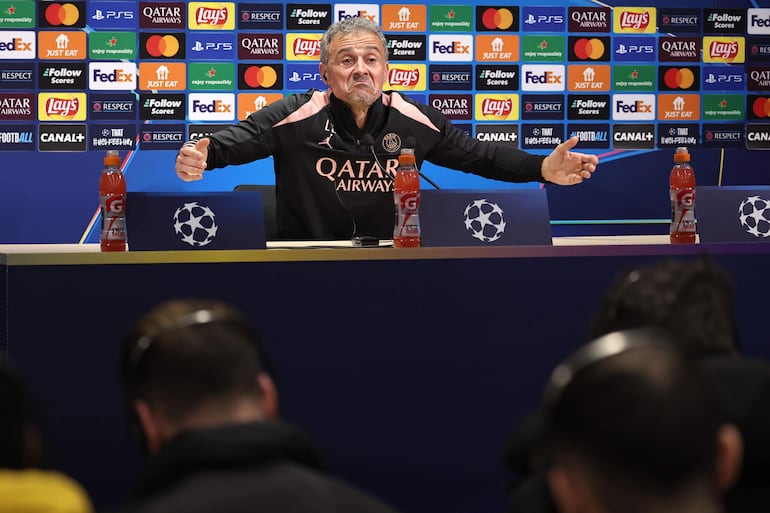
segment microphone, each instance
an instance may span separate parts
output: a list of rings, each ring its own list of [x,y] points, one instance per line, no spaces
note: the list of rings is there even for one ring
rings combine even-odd
[[[360,143],[365,146],[369,146],[371,152],[375,160],[382,170],[386,169],[379,161],[374,149],[374,140],[371,134],[368,133],[363,135],[360,140]],[[405,140],[404,148],[416,148],[416,139],[412,136],[408,136]],[[420,171],[418,170],[420,176],[437,190],[440,190],[440,187]]]

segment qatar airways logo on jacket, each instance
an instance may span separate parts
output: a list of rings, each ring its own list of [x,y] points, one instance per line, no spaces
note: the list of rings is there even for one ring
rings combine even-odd
[[[334,183],[336,191],[355,192],[392,192],[393,183],[392,179],[399,163],[397,158],[384,159],[380,158],[379,162],[370,156],[356,159],[337,160],[331,157],[324,156],[318,159],[315,164],[315,171],[320,177]],[[384,165],[384,169],[380,166],[380,162]],[[335,134],[330,134],[333,140]]]

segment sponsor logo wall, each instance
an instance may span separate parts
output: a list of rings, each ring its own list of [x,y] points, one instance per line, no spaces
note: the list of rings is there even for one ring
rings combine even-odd
[[[422,99],[482,141],[500,141],[525,149],[547,149],[576,134],[584,147],[599,150],[669,148],[676,145],[767,149],[770,120],[770,8],[584,7],[580,6],[429,4],[204,2],[134,1],[113,0],[49,2],[0,0],[0,151],[79,151],[112,149],[173,149],[185,139],[216,131],[290,94],[324,86],[317,68],[321,34],[332,23],[348,17],[365,17],[383,26],[392,64],[385,87]]]

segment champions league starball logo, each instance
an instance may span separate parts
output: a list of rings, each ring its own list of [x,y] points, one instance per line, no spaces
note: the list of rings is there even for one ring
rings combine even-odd
[[[215,219],[215,213],[207,206],[199,205],[198,202],[186,203],[177,209],[173,217],[175,233],[180,236],[181,240],[191,246],[197,247],[206,246],[216,237],[218,228]]]
[[[750,196],[741,202],[738,208],[739,218],[740,224],[748,233],[757,237],[765,238],[770,236],[770,201],[758,196]]]
[[[466,229],[470,231],[473,237],[487,243],[491,243],[499,239],[505,232],[506,224],[503,211],[498,204],[490,202],[485,199],[479,199],[472,202],[467,205],[464,211],[464,221]]]

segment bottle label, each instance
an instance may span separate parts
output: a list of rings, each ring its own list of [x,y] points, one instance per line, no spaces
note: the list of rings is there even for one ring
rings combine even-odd
[[[394,193],[395,204],[396,208],[396,221],[394,231],[394,238],[402,237],[417,238],[420,236],[419,216],[419,204],[420,196],[419,192],[398,193]]]
[[[695,193],[694,189],[671,189],[670,194],[672,209],[672,216],[670,233],[696,233],[696,222],[694,210],[695,200]]]
[[[101,222],[100,241],[126,241],[125,206],[125,196],[121,194],[100,195],[100,204],[102,217]]]

